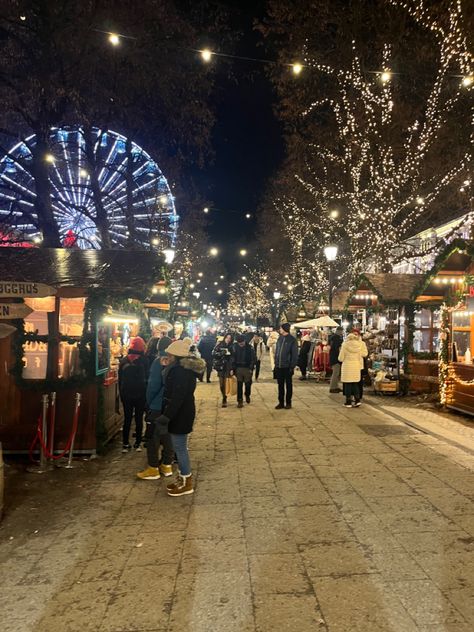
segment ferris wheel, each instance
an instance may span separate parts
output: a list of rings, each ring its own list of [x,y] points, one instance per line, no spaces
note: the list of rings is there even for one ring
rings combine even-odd
[[[97,210],[100,206],[107,220],[112,248],[126,247],[132,231],[134,244],[146,249],[158,246],[167,247],[174,245],[179,219],[168,183],[155,161],[140,146],[114,131],[95,128],[86,133],[81,127],[51,128],[48,150],[42,158],[47,162],[49,182],[49,197],[63,244],[86,248],[101,248],[101,235],[97,227]],[[39,243],[42,238],[37,216],[37,193],[32,170],[37,138],[33,135],[14,145],[0,160],[0,227],[14,231],[20,240]]]

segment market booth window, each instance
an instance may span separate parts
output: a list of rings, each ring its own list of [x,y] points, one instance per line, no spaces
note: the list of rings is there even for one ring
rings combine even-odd
[[[416,309],[414,316],[414,325],[413,350],[418,353],[434,353],[439,351],[439,340],[440,314],[440,310],[433,310],[425,308]]]
[[[472,352],[473,346],[473,324],[474,317],[470,312],[464,311],[454,311],[452,315],[452,324],[453,358],[455,361],[460,358],[464,358],[468,349]]]
[[[55,307],[55,297],[47,297],[45,298],[24,298],[25,302],[33,311],[25,320],[25,332],[47,337],[50,333],[51,313],[54,313]],[[22,376],[23,378],[37,380],[45,379],[47,374],[48,358],[48,342],[44,340],[35,340],[25,342],[23,361],[24,366]]]
[[[79,344],[83,331],[85,302],[85,298],[60,298],[59,321],[59,334],[74,339],[74,343],[70,340],[60,342],[58,358],[58,378],[66,379],[81,374]]]

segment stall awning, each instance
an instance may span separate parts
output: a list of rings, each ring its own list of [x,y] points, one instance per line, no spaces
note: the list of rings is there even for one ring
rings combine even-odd
[[[366,273],[360,277],[355,289],[350,294],[349,305],[364,307],[368,304],[380,303],[386,305],[395,304],[397,305],[411,303],[413,300],[413,295],[417,287],[419,287],[423,280],[423,275],[419,274],[370,273]]]
[[[46,284],[55,287],[104,289],[139,298],[143,291],[161,280],[164,260],[159,253],[149,251],[115,250],[81,250],[77,249],[13,248],[0,248],[0,280],[11,281],[27,281]]]

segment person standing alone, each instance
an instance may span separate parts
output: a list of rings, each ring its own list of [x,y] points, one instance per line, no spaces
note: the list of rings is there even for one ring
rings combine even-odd
[[[330,393],[339,393],[341,389],[339,387],[341,371],[341,364],[338,359],[341,346],[343,342],[343,333],[344,331],[342,327],[337,327],[335,333],[329,338],[330,349],[329,360],[332,371],[330,386]]]
[[[298,359],[298,351],[296,338],[290,334],[290,323],[283,323],[280,328],[280,336],[276,344],[275,351],[275,376],[278,382],[278,398],[279,402],[275,409],[291,409],[292,405],[292,397],[293,389],[292,378]]]
[[[210,383],[210,378],[213,367],[213,351],[216,345],[217,341],[211,330],[208,330],[205,335],[201,339],[197,348],[201,357],[206,363],[206,379],[207,383]]]
[[[255,364],[255,353],[253,348],[246,340],[244,335],[240,334],[236,339],[233,350],[234,362],[234,369],[237,380],[237,393],[238,407],[243,408],[243,391],[245,382],[245,397],[247,404],[250,404],[251,398],[252,375]]]
[[[341,373],[341,377],[343,384],[343,391],[345,398],[344,407],[356,407],[360,406],[361,393],[360,388],[361,372],[364,367],[364,363],[363,359],[369,354],[365,344],[357,333],[350,333],[341,346],[339,354],[339,360],[342,364]]]

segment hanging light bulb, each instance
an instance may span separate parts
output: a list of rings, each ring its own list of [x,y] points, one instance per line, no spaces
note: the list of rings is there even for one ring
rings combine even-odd
[[[120,43],[120,38],[118,34],[114,33],[110,33],[108,39],[109,42],[114,46],[118,46]]]
[[[423,205],[424,203],[424,198],[420,196],[419,195],[416,199],[416,203],[419,205]]]
[[[292,68],[293,74],[298,75],[302,72],[303,68],[303,64],[297,62],[292,64]]]
[[[200,52],[202,59],[206,62],[210,62],[212,55],[213,54],[211,50],[207,48],[200,51]]]
[[[45,155],[45,158],[46,162],[51,163],[49,164],[54,164],[55,160],[55,157],[50,153],[49,153]]]
[[[392,77],[391,72],[387,71],[383,71],[380,75],[380,78],[383,84],[388,83],[391,79]]]
[[[474,82],[474,76],[470,75],[466,76],[465,76],[462,81],[462,85],[465,87],[470,87]]]

